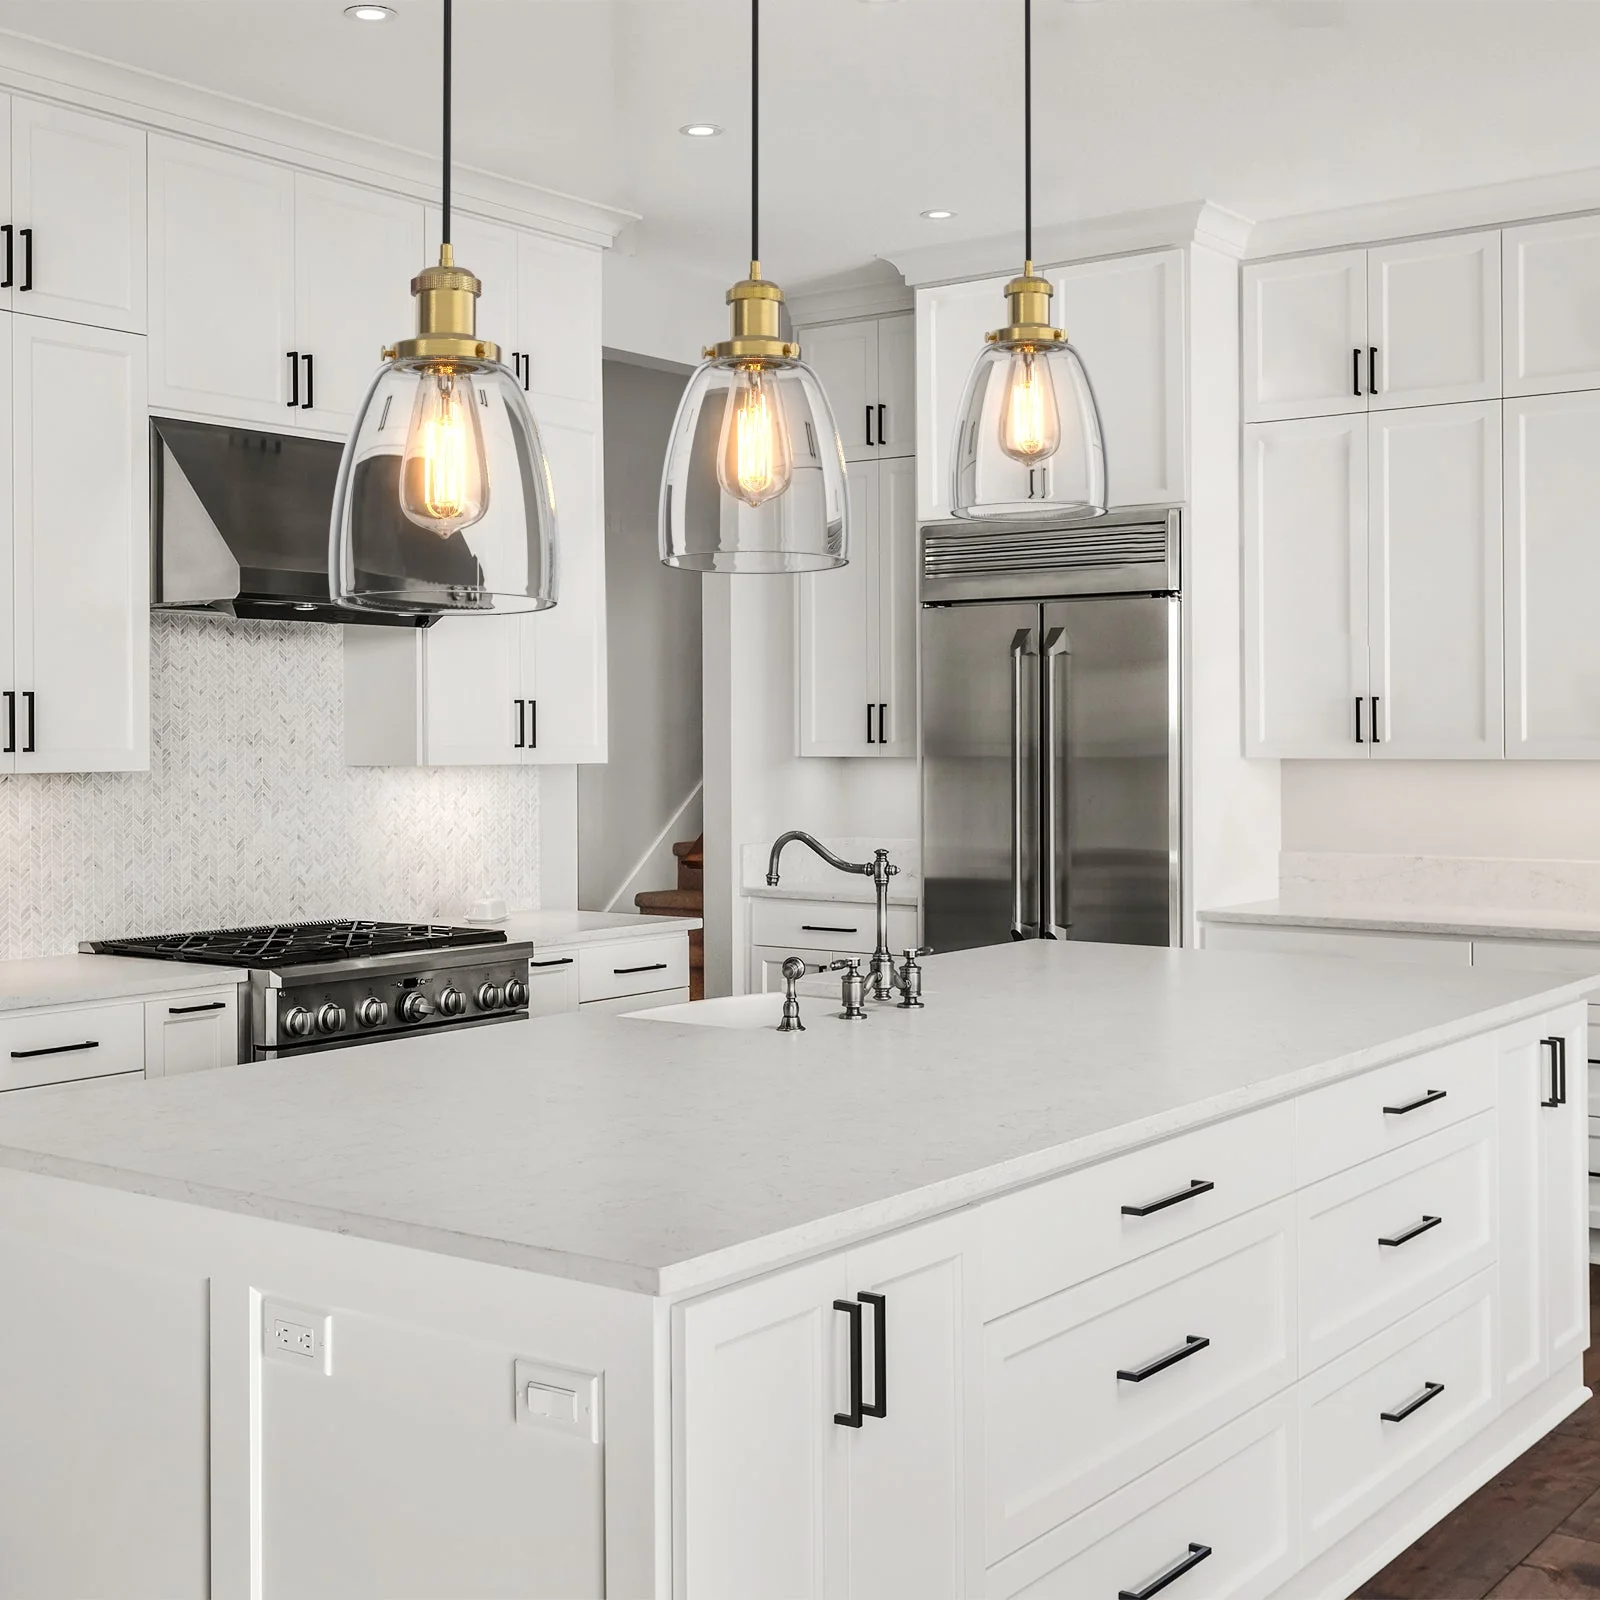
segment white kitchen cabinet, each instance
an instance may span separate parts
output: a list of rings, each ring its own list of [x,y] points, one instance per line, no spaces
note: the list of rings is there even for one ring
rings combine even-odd
[[[1600,215],[1558,219],[1504,230],[1503,237],[1503,384],[1506,397],[1600,388]]]
[[[240,1057],[239,1019],[237,987],[229,987],[169,995],[144,1002],[144,1053],[146,1077],[172,1076],[238,1064]]]
[[[580,1004],[577,955],[572,951],[540,949],[529,961],[529,1017],[539,1017],[577,1010]]]
[[[852,524],[851,555],[846,567],[803,576],[797,586],[799,755],[806,756],[913,756],[916,748],[916,570],[915,462],[903,458],[856,465],[849,476]]]
[[[847,463],[866,462],[888,457],[910,457],[915,449],[914,320],[904,314],[819,325],[796,330],[804,360],[816,370],[832,405]]]
[[[1243,376],[1242,407],[1247,423],[1347,413],[1366,410],[1367,252],[1347,250],[1246,266],[1243,275]]]
[[[0,524],[0,569],[10,570],[10,605],[0,588],[0,675],[5,693],[0,772],[142,771],[149,764],[149,555],[145,340],[135,334],[32,317],[0,318],[0,370],[6,370],[11,444],[8,525]]]
[[[1594,627],[1592,600],[1600,581],[1600,544],[1590,532],[1600,496],[1600,392],[1586,391],[1505,401],[1504,413],[1507,756],[1532,759],[1600,757],[1600,635]]]

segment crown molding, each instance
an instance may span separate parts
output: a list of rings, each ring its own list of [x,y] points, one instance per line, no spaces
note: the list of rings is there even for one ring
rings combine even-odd
[[[1567,214],[1600,211],[1600,167],[1586,169],[1259,221],[1250,235],[1248,256],[1257,258],[1554,217]]]
[[[92,111],[146,127],[433,202],[439,198],[437,157],[364,136],[0,29],[0,88]],[[458,164],[454,177],[455,198],[464,210],[601,248],[609,247],[623,227],[637,219],[637,214]]]
[[[1039,267],[1199,243],[1236,258],[1244,256],[1254,228],[1251,221],[1210,202],[1198,201],[1034,228],[1034,260]],[[884,253],[913,289],[946,282],[994,276],[1018,269],[1025,245],[1021,231],[986,238],[956,241]]]
[[[914,307],[914,291],[887,260],[878,260],[857,269],[802,284],[787,293],[786,298],[793,323],[800,327],[912,311]]]

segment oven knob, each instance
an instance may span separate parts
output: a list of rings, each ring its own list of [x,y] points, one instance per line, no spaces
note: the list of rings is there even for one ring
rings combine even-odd
[[[434,1008],[431,1002],[419,991],[414,990],[405,994],[399,1004],[399,1013],[402,1020],[408,1023],[420,1022],[433,1013]]]
[[[316,1017],[316,1024],[318,1031],[325,1035],[336,1034],[344,1028],[347,1020],[347,1014],[343,1007],[330,1003],[322,1006],[318,1011]]]
[[[385,1002],[375,997],[369,997],[360,1003],[356,1011],[357,1021],[364,1027],[376,1027],[387,1021],[389,1008]]]
[[[529,994],[527,982],[513,978],[505,987],[505,1003],[508,1008],[520,1008],[528,1004]]]
[[[502,1000],[502,991],[498,985],[490,983],[485,983],[478,990],[476,994],[476,1000],[480,1010],[489,1011],[499,1008]]]
[[[311,1012],[305,1007],[295,1006],[288,1011],[283,1020],[284,1033],[293,1038],[307,1038],[313,1031],[315,1025]]]
[[[461,1015],[465,1011],[466,1003],[464,995],[453,987],[446,987],[439,996],[438,1009],[445,1016],[452,1017]]]

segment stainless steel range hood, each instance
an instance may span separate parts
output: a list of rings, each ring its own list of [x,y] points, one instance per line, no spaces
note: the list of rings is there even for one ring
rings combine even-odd
[[[427,626],[433,616],[379,614],[342,608],[331,600],[328,565],[330,515],[342,445],[328,441],[158,417],[151,420],[152,476],[152,604],[156,609],[212,611],[235,617],[369,625]],[[395,536],[389,551],[396,569],[436,581],[457,552],[409,525],[400,510],[396,483],[383,484],[372,477],[366,491],[384,497],[393,508]]]

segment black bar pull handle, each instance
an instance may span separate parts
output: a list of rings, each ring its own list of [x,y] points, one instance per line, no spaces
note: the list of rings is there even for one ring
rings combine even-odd
[[[878,444],[880,448],[887,444],[886,403],[879,402],[877,406],[878,438]]]
[[[1369,347],[1368,354],[1368,390],[1371,395],[1375,395],[1379,392],[1378,371],[1378,347]]]
[[[860,1292],[857,1296],[858,1301],[874,1310],[874,1401],[870,1404],[862,1403],[861,1410],[864,1416],[882,1419],[887,1416],[886,1378],[887,1364],[886,1319],[886,1298],[882,1293]]]
[[[835,1424],[858,1429],[862,1427],[864,1418],[863,1397],[862,1303],[852,1300],[834,1300],[834,1309],[845,1313],[849,1320],[849,1410],[833,1414]]]
[[[843,934],[856,934],[860,932],[859,928],[840,925],[821,925],[801,924],[801,931]]]
[[[1403,1421],[1444,1391],[1444,1385],[1430,1381],[1425,1383],[1422,1393],[1394,1411],[1384,1411],[1380,1413],[1380,1419],[1385,1422],[1397,1423]]]
[[[529,714],[529,726],[528,749],[537,749],[538,742],[537,700],[530,698],[527,702]]]
[[[865,408],[865,441],[868,447],[873,447],[876,442],[873,437],[873,425],[874,407],[869,403]]]
[[[176,1016],[203,1013],[226,1009],[226,1002],[220,1000],[211,1002],[182,1006],[168,1006],[168,1014]]]
[[[574,964],[574,958],[568,957],[561,957],[542,960],[530,960],[530,968],[550,968]]]
[[[526,748],[526,703],[522,698],[514,699],[514,704],[517,709],[517,732],[514,748],[521,749]]]
[[[879,702],[878,707],[878,743],[887,744],[886,725],[887,702]]]
[[[614,975],[631,975],[648,972],[667,970],[669,963],[661,962],[613,969]]]
[[[0,753],[13,754],[16,750],[16,695],[14,691],[3,691],[6,704],[6,721],[7,725],[6,742]]]
[[[522,380],[524,391],[528,392],[530,388],[531,370],[531,353],[522,353]]]
[[[14,278],[14,226],[8,223],[0,227],[0,232],[4,237],[5,260],[4,265],[4,277],[0,281],[0,288],[9,288],[13,286]]]
[[[304,353],[302,358],[305,366],[305,396],[301,409],[312,409],[314,402],[314,355],[310,353]]]
[[[1212,1554],[1212,1548],[1203,1544],[1191,1542],[1188,1546],[1186,1555],[1138,1590],[1120,1589],[1117,1600],[1148,1600],[1193,1569]]]
[[[19,229],[19,236],[23,244],[23,281],[18,285],[19,293],[33,290],[34,258],[34,230],[30,227]]]
[[[286,353],[290,368],[291,390],[287,405],[291,408],[300,408],[300,369],[299,352],[292,350]]]
[[[1567,1099],[1566,1082],[1566,1042],[1563,1036],[1553,1036],[1540,1040],[1541,1046],[1549,1049],[1551,1070],[1551,1097],[1540,1103],[1546,1108],[1557,1108],[1565,1104]]]
[[[869,702],[866,708],[866,743],[871,744],[875,743],[874,730],[874,708],[873,703]]]
[[[1361,376],[1362,352],[1358,346],[1352,350],[1353,395],[1357,397],[1362,396]]]
[[[1438,1216],[1430,1216],[1425,1214],[1419,1222],[1393,1236],[1379,1238],[1378,1242],[1381,1247],[1400,1247],[1440,1225],[1442,1219]]]
[[[52,1056],[70,1053],[79,1053],[100,1047],[98,1040],[88,1040],[83,1042],[22,1050],[14,1050],[10,1052],[11,1059],[18,1060]]]
[[[1379,713],[1380,697],[1371,696],[1371,742],[1374,746],[1381,742],[1380,733],[1380,717]]]
[[[21,753],[36,753],[37,720],[36,711],[36,697],[34,691],[24,691],[22,696],[27,714],[27,730],[26,739]]]
[[[1207,1337],[1188,1335],[1183,1344],[1155,1358],[1142,1367],[1118,1370],[1117,1377],[1120,1382],[1140,1383],[1209,1347],[1210,1341]]]
[[[1364,700],[1364,696],[1356,696],[1354,701],[1355,707],[1355,742],[1360,743],[1364,742],[1362,727],[1362,716]]]
[[[1382,1109],[1384,1115],[1404,1115],[1438,1102],[1447,1097],[1447,1091],[1440,1089],[1427,1090],[1420,1098],[1398,1105],[1386,1105]]]
[[[1195,1179],[1185,1188],[1151,1202],[1140,1205],[1124,1205],[1119,1209],[1124,1216],[1145,1217],[1215,1190],[1215,1182]]]

